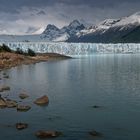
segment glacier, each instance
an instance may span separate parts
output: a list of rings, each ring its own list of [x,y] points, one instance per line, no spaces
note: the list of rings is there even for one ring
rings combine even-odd
[[[127,43],[121,44],[123,43],[114,44],[92,43],[75,43],[57,42],[59,43],[51,42],[5,42],[1,43],[0,44],[5,44],[11,48],[12,50],[16,50],[18,48],[22,49],[23,51],[27,51],[28,49],[29,48],[33,50],[37,53],[57,53],[70,56],[77,55],[84,55],[101,54],[107,54],[128,53],[140,53],[140,44],[131,43]]]

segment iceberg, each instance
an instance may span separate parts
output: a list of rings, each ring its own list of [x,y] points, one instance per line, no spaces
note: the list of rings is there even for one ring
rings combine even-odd
[[[95,43],[75,43],[57,42],[59,43],[51,42],[4,42],[4,44],[8,45],[12,50],[16,50],[18,48],[22,49],[23,51],[27,51],[28,49],[29,48],[33,50],[37,53],[58,53],[60,54],[72,56],[73,55],[84,55],[101,54],[106,54],[111,53],[109,54],[124,53],[140,53],[140,44],[130,43],[126,43],[122,44],[122,43],[115,44],[111,44]]]

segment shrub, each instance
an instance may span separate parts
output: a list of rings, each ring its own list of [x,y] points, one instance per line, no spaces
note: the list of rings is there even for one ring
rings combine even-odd
[[[28,48],[27,55],[32,56],[36,56],[36,54],[33,50]]]
[[[15,52],[15,53],[20,54],[25,54],[25,53],[22,49],[18,48],[17,48]]]
[[[12,52],[12,51],[7,45],[3,44],[4,45],[0,46],[0,52]]]
[[[12,52],[23,55],[30,56],[36,56],[36,54],[32,49],[28,49],[27,52],[24,52],[21,48],[17,48],[16,51],[12,51],[7,45],[4,44],[0,46],[0,52]]]

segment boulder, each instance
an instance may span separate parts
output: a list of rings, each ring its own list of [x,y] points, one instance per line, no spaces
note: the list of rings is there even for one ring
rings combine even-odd
[[[34,101],[35,104],[40,105],[47,105],[49,103],[49,99],[48,96],[45,95],[40,98],[36,99],[36,101]]]
[[[31,109],[31,107],[29,106],[22,105],[18,105],[17,107],[17,111],[25,112]]]
[[[5,99],[1,97],[1,94],[0,96],[0,108],[8,107],[7,106]]]
[[[16,127],[18,130],[22,130],[27,128],[28,126],[28,124],[24,123],[16,123]]]
[[[61,135],[62,135],[62,133],[57,131],[47,131],[41,130],[35,133],[35,135],[39,138],[43,138],[41,139],[46,138],[52,138],[57,137]]]
[[[19,96],[20,99],[24,99],[30,97],[25,93],[21,93]]]

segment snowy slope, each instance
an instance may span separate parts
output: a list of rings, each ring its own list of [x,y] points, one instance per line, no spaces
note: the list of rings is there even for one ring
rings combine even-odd
[[[98,33],[96,32],[103,33],[112,26],[116,23],[120,21],[120,19],[107,19],[103,21],[98,24],[99,25],[89,27],[89,28],[82,30],[78,33],[77,32],[77,36],[81,37],[79,36],[84,35],[85,35],[93,33]]]
[[[131,40],[133,42],[140,42],[140,34],[138,30],[139,30],[140,24],[140,12],[138,12],[134,14],[127,17],[124,17],[120,19],[109,19],[105,20],[97,25],[81,31],[78,34],[77,32],[77,37],[68,39],[68,42],[88,42],[101,43],[118,42],[131,42],[128,40]],[[131,34],[131,38],[130,36]],[[125,37],[125,41],[124,39]]]
[[[123,26],[136,25],[140,25],[140,12],[138,12],[134,14],[127,17],[122,18],[119,22],[114,25],[114,27],[117,26]]]
[[[92,26],[89,28],[85,29],[81,31],[77,34],[78,36],[83,35],[89,34],[97,32],[103,33],[107,30],[111,28],[123,27],[120,29],[124,29],[122,28],[126,29],[128,26],[128,28],[132,26],[136,26],[140,25],[140,12],[138,12],[134,14],[127,17],[124,17],[120,19],[107,19],[101,22],[97,25],[96,26]]]

